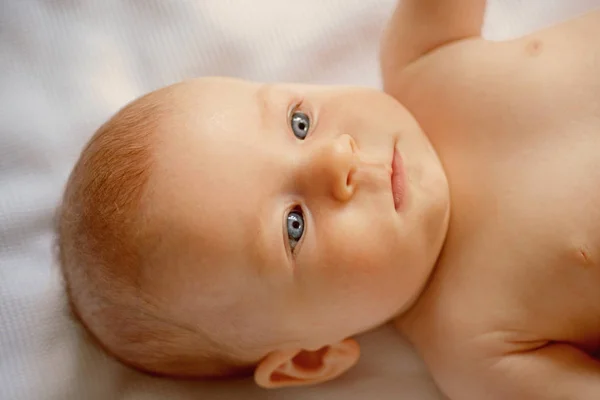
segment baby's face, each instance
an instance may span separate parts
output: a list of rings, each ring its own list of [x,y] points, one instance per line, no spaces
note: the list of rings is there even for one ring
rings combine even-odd
[[[244,345],[262,343],[282,347],[319,348],[382,323],[407,307],[421,290],[437,258],[446,233],[449,207],[447,182],[439,160],[417,123],[401,105],[385,94],[371,89],[249,83],[230,79],[203,79],[176,86],[164,101],[171,102],[174,110],[164,122],[156,149],[158,166],[150,187],[151,217],[157,221],[164,240],[156,248],[168,248],[160,268],[147,273],[155,297],[182,324],[195,328],[209,325],[218,331],[219,337]]]

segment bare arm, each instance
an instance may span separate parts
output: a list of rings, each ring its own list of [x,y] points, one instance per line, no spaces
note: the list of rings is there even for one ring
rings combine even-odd
[[[384,85],[405,67],[423,55],[439,47],[461,39],[480,36],[485,10],[486,0],[400,0],[383,36],[381,47],[381,65]]]

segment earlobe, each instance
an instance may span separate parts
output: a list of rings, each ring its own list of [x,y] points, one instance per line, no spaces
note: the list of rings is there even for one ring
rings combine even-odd
[[[309,385],[325,382],[336,378],[344,373],[356,364],[360,355],[360,349],[358,343],[352,339],[347,339],[338,343],[311,351],[299,349],[276,351],[270,353],[260,362],[255,371],[254,375],[255,383],[264,388],[274,388]]]

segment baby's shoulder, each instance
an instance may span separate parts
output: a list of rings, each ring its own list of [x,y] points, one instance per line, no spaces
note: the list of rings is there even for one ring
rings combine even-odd
[[[525,97],[529,104],[535,94],[549,96],[548,87],[564,93],[565,89],[579,83],[600,84],[600,76],[597,72],[597,60],[600,55],[600,41],[594,39],[600,35],[600,9],[521,37],[503,41],[487,40],[479,37],[460,40],[440,47],[424,55],[388,79],[394,81],[386,85],[392,95],[403,103],[416,108],[429,104],[433,100],[450,104],[455,103],[458,96],[462,102],[473,100],[475,105],[482,104],[487,106]],[[585,90],[583,96],[589,95]]]

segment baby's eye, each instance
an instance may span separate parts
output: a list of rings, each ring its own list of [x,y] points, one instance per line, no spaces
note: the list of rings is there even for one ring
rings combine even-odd
[[[287,219],[287,228],[288,238],[291,250],[293,251],[298,243],[301,239],[303,235],[304,231],[304,220],[303,213],[301,209],[294,209],[288,214]]]
[[[304,140],[308,134],[310,126],[310,118],[304,113],[297,111],[292,114],[291,119],[291,127],[294,134],[299,140]]]

